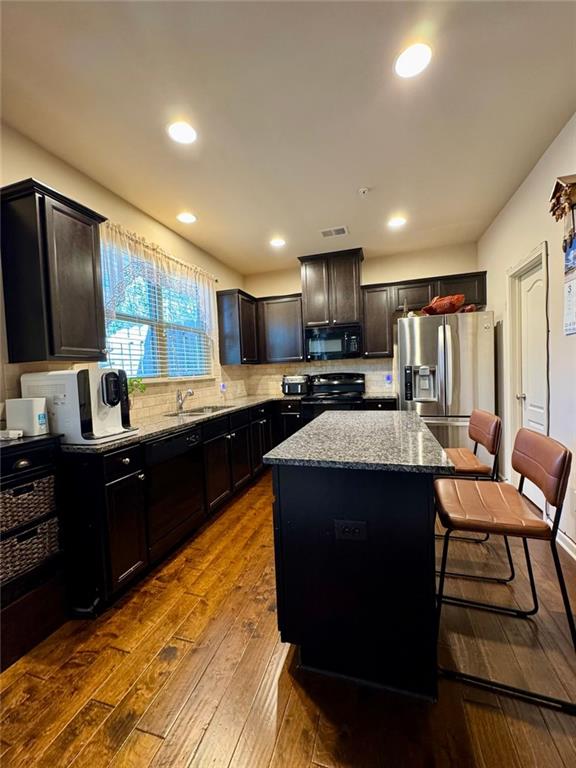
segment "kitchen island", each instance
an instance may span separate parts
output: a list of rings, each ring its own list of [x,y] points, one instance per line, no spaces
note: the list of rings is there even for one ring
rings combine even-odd
[[[440,445],[417,414],[398,411],[384,412],[333,411],[325,413],[265,455],[264,462],[274,466],[274,517],[278,620],[282,641],[297,644],[302,667],[435,700],[437,690],[433,476],[452,474],[453,467]]]

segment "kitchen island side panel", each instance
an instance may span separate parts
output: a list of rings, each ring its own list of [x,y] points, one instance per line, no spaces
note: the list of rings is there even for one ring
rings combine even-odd
[[[436,638],[433,475],[426,473],[400,472],[278,465],[274,467],[275,510],[274,515],[279,627],[283,641],[299,645],[302,665],[431,698],[436,696]]]

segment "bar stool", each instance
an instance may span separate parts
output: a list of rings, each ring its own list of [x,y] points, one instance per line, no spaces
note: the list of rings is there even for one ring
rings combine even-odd
[[[554,563],[573,644],[576,652],[576,627],[557,550],[556,539],[571,466],[571,452],[560,443],[539,433],[523,428],[517,433],[512,458],[512,466],[520,475],[518,489],[507,483],[442,478],[435,481],[435,492],[437,512],[446,530],[444,541],[437,598],[437,617],[439,626],[442,604],[445,603],[525,618],[534,615],[538,610],[538,599],[528,545],[528,539],[540,539],[550,543]],[[522,538],[533,603],[531,608],[524,610],[451,596],[443,595],[450,538],[454,531],[496,534]],[[444,676],[499,693],[541,705],[576,714],[576,704],[453,670],[440,669]],[[542,518],[539,510],[522,494],[525,477],[533,482],[541,491],[550,505],[556,509],[551,529]]]
[[[500,417],[487,411],[476,409],[471,414],[468,430],[469,437],[474,443],[473,451],[467,448],[446,448],[445,452],[454,465],[454,471],[457,477],[462,479],[497,480],[498,460],[502,431],[502,422]],[[511,582],[515,577],[514,566],[508,540],[504,536],[504,541],[509,568],[509,575],[505,577],[483,576],[454,571],[447,571],[446,575],[450,577],[464,578],[503,584]],[[469,536],[454,536],[452,540],[478,544],[485,543],[489,538],[489,533],[480,538]],[[492,466],[482,463],[477,456],[478,445],[482,445],[493,458]],[[444,534],[436,534],[436,539],[444,539]]]

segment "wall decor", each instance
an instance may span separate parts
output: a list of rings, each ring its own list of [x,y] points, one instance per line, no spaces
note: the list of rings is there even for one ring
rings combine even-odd
[[[550,211],[556,221],[564,221],[564,232],[562,246],[564,257],[564,335],[576,334],[576,174],[566,176],[557,177],[550,200],[551,204]]]

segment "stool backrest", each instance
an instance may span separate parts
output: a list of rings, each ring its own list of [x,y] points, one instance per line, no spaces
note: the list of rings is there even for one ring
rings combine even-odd
[[[526,477],[536,485],[544,495],[547,501],[559,511],[563,503],[567,487],[571,464],[572,455],[568,448],[551,438],[529,429],[522,428],[518,431],[515,441],[512,457],[512,466],[522,477]],[[559,515],[554,522],[554,528],[559,520]]]
[[[502,423],[500,418],[494,414],[480,409],[476,409],[472,411],[469,423],[468,433],[471,440],[482,445],[493,457],[499,452],[502,429]]]

